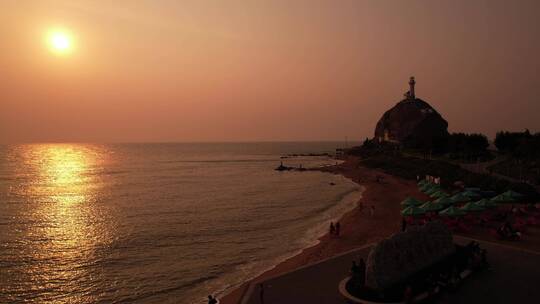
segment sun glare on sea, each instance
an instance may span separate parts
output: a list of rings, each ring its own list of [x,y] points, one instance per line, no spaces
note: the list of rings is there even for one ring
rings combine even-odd
[[[71,36],[67,31],[63,30],[50,30],[47,36],[47,40],[49,47],[51,51],[57,54],[65,54],[70,53],[73,49],[73,40]]]

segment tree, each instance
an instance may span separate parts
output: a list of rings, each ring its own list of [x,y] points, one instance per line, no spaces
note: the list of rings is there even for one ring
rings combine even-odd
[[[489,145],[488,139],[485,135],[477,133],[468,134],[462,133],[453,133],[448,137],[447,148],[447,152],[451,154],[451,156],[456,158],[471,159],[479,157],[484,155],[487,153],[487,149]]]
[[[533,138],[533,136],[527,128],[524,132],[515,132],[501,131],[497,132],[494,144],[500,152],[505,153],[513,153],[518,147],[522,141]]]

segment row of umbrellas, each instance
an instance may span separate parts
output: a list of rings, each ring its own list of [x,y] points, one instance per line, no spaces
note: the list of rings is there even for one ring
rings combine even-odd
[[[469,212],[482,211],[486,209],[497,207],[498,204],[514,202],[522,198],[524,195],[511,190],[505,192],[490,199],[485,198],[481,199],[480,189],[474,188],[470,188],[451,196],[440,187],[440,185],[430,183],[425,180],[421,180],[418,184],[420,190],[436,200],[424,202],[414,198],[408,197],[400,203],[403,206],[402,215],[407,216],[412,216],[421,215],[430,212],[438,212],[438,214],[445,216],[462,216]],[[467,203],[459,208],[453,205],[456,203]]]

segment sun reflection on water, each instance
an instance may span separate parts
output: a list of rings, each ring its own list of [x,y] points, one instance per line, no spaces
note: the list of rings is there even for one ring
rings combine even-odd
[[[88,199],[93,193],[93,186],[91,176],[89,176],[91,169],[97,165],[98,157],[96,151],[83,146],[65,145],[46,145],[37,147],[31,151],[33,156],[39,156],[38,166],[41,179],[38,185],[38,191],[48,191],[52,201],[66,204],[81,203]]]
[[[85,288],[80,285],[91,284],[90,280],[95,280],[100,275],[88,272],[89,267],[97,258],[95,252],[100,245],[109,242],[111,230],[108,226],[105,213],[98,203],[100,190],[103,186],[99,172],[103,169],[106,154],[100,146],[68,144],[21,145],[22,161],[32,173],[30,180],[21,190],[28,197],[33,197],[36,201],[28,202],[31,207],[24,215],[35,224],[28,227],[22,236],[22,242],[27,243],[26,248],[28,257],[31,261],[25,270],[25,277],[31,284],[29,288],[35,292],[55,291],[65,295],[58,303],[86,302],[90,299],[79,292]]]

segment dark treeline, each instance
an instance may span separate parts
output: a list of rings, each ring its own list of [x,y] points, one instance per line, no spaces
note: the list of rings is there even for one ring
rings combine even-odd
[[[382,154],[391,155],[399,155],[402,151],[413,152],[408,154],[413,156],[415,151],[423,154],[425,159],[432,159],[431,155],[437,154],[453,160],[469,163],[484,162],[492,159],[498,154],[488,150],[489,142],[485,135],[477,133],[468,134],[464,133],[452,133],[444,137],[428,140],[408,142],[401,145],[367,139],[364,142],[363,146],[352,150],[351,152],[365,157],[370,157]],[[521,181],[532,184],[540,184],[540,133],[532,133],[527,130],[520,132],[501,131],[497,133],[494,143],[500,156],[499,161],[486,168],[489,174],[500,174],[511,178],[515,181]]]
[[[486,135],[474,133],[470,134],[462,133],[453,133],[442,137],[433,138],[429,139],[425,138],[420,141],[415,139],[409,140],[403,144],[402,148],[407,149],[422,151],[425,153],[442,154],[449,154],[450,157],[456,159],[468,159],[475,160],[488,154],[487,149],[489,145]],[[395,146],[394,144],[381,143],[371,139],[372,140],[366,138],[361,147],[369,149],[377,148],[379,149],[385,146],[391,150],[393,150]]]
[[[451,158],[470,159],[474,159],[478,158],[483,157],[487,154],[487,149],[489,146],[488,138],[485,135],[476,133],[469,134],[463,133],[453,133],[448,136],[445,152],[449,153]]]
[[[452,133],[440,138],[424,139],[422,141],[412,140],[402,143],[402,148],[422,151],[437,154],[448,154],[449,158],[469,160],[476,160],[479,158],[484,158],[490,154],[488,150],[489,142],[486,135],[479,133]],[[528,129],[523,132],[515,132],[501,131],[497,133],[494,143],[498,151],[503,154],[516,158],[524,160],[536,160],[540,159],[540,133],[531,134]],[[363,148],[373,148],[388,145],[392,146],[394,144],[381,143],[367,137],[363,144]]]
[[[523,132],[512,132],[502,131],[497,133],[494,143],[500,153],[506,156],[502,161],[488,168],[492,171],[519,180],[523,180],[535,184],[540,184],[540,133],[531,134],[527,129]]]
[[[516,158],[527,160],[534,160],[540,158],[540,133],[531,134],[528,129],[523,132],[515,132],[501,131],[497,133],[494,143],[499,152],[511,155]]]

